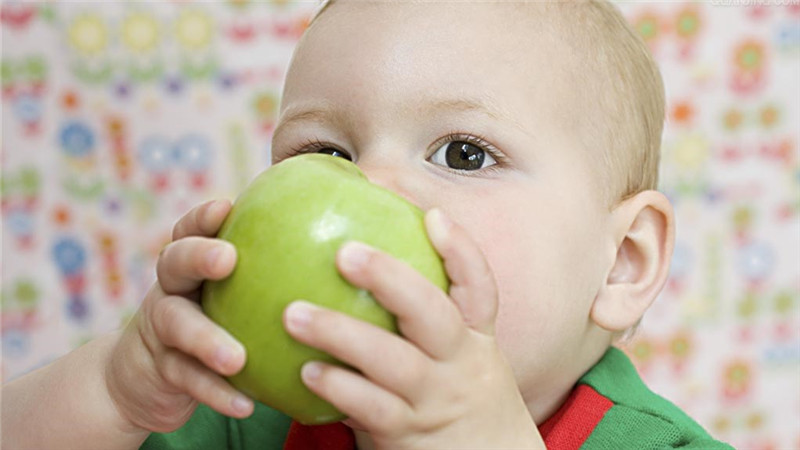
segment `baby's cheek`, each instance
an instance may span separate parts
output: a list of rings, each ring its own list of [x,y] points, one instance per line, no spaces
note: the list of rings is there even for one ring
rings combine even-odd
[[[499,298],[499,307],[495,327],[498,345],[510,362],[518,379],[547,371],[557,357],[558,349],[569,345],[567,341],[579,334],[577,315],[573,308],[576,304],[567,300],[563,283],[557,282],[558,272],[555,268],[556,261],[545,261],[534,256],[525,256],[520,246],[504,248],[506,257],[502,257],[500,253],[489,255],[498,286]],[[500,247],[494,247],[493,251],[500,252]],[[534,255],[538,252],[530,252]]]
[[[550,322],[554,317],[549,317],[547,299],[552,297],[545,284],[536,291],[529,281],[531,277],[517,271],[518,265],[501,263],[495,275],[498,283],[499,301],[498,313],[496,321],[496,334],[501,350],[520,348],[534,349],[547,340],[547,336],[550,332]]]
[[[558,319],[554,313],[560,308],[554,305],[548,305],[543,298],[535,294],[520,292],[510,292],[503,290],[500,295],[500,302],[496,324],[496,336],[501,349],[525,348],[529,351],[535,351],[553,340],[552,334]]]

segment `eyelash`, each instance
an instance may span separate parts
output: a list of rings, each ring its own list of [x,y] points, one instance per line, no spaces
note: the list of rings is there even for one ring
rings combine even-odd
[[[446,166],[438,166],[451,173],[462,176],[477,176],[477,174],[483,174],[492,173],[505,167],[507,159],[495,146],[490,143],[481,135],[474,135],[456,131],[452,131],[433,144],[434,153],[440,149],[444,144],[455,141],[466,142],[479,148],[488,154],[495,160],[496,164],[482,169],[471,171],[454,169]],[[427,155],[426,160],[434,154]]]
[[[456,141],[465,142],[474,145],[487,153],[495,160],[496,164],[485,168],[473,171],[468,171],[455,169],[445,166],[438,166],[452,173],[463,176],[474,176],[473,172],[487,173],[502,169],[507,164],[507,158],[493,145],[487,141],[480,135],[473,135],[456,131],[452,131],[434,143],[434,152],[439,150],[446,143]],[[302,154],[315,152],[324,148],[331,148],[346,153],[350,153],[332,144],[323,142],[317,138],[311,138],[304,141],[300,144],[289,149],[288,153],[281,160]],[[426,161],[434,154],[432,153],[426,156]]]
[[[316,138],[306,140],[300,144],[289,149],[287,153],[281,160],[307,153],[312,153],[318,150],[325,148],[332,148],[340,151],[344,151],[331,144],[325,143]]]

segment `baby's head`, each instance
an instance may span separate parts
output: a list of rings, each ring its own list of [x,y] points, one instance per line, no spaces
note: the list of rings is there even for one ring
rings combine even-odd
[[[298,152],[327,151],[353,160],[371,180],[393,190],[424,209],[439,207],[478,242],[493,270],[500,291],[497,335],[535,420],[542,421],[559,405],[576,379],[599,358],[615,336],[635,325],[665,283],[672,250],[673,218],[665,196],[655,191],[664,107],[661,78],[644,45],[611,5],[594,1],[562,3],[412,2],[374,2],[337,0],[318,15],[299,44],[287,76],[278,126],[273,137],[273,161],[278,161]]]

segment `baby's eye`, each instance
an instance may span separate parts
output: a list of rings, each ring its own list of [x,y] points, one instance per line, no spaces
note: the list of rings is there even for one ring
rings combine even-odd
[[[496,160],[484,150],[477,146],[468,142],[462,141],[450,141],[438,149],[429,159],[432,163],[445,166],[455,170],[473,171],[481,169],[497,164]]]
[[[349,161],[352,161],[352,157],[346,152],[330,147],[325,147],[317,150],[316,153],[321,153],[343,158]]]

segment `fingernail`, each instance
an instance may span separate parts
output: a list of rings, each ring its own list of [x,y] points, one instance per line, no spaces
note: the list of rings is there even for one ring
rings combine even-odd
[[[224,242],[214,246],[214,247],[209,250],[206,256],[207,266],[210,270],[214,271],[218,266],[222,265],[226,258],[230,256],[231,252],[235,252],[235,250],[231,244]]]
[[[233,337],[224,332],[223,331],[223,336],[219,338],[218,342],[217,349],[214,353],[214,359],[217,363],[218,367],[223,368],[232,360],[245,351],[243,346]]]
[[[223,209],[227,209],[230,201],[226,199],[217,199],[209,202],[206,210],[208,215],[212,216],[212,217],[219,213]]]
[[[219,368],[225,367],[229,361],[233,358],[233,350],[229,346],[225,345],[219,345],[216,350],[214,357],[217,364]]]
[[[230,344],[222,344],[218,345],[214,356],[215,360],[220,368],[224,368],[228,363],[240,354],[244,352],[244,348],[238,343],[234,343]]]
[[[435,208],[429,211],[429,232],[433,241],[440,241],[447,238],[454,223],[438,208]]]
[[[234,397],[231,403],[232,407],[236,413],[241,414],[247,414],[250,410],[251,403],[249,399],[242,395],[238,395]]]
[[[216,246],[209,250],[206,257],[208,268],[215,268],[216,264],[220,257],[223,250],[220,246]]]
[[[343,246],[340,250],[340,261],[343,268],[348,271],[356,271],[364,267],[369,259],[372,249],[365,244],[351,241],[343,245]]]
[[[299,300],[300,301],[295,301],[288,306],[286,310],[287,324],[292,330],[299,331],[305,329],[311,321],[315,307],[311,304],[307,302]]]
[[[321,372],[321,367],[319,363],[313,361],[311,362],[306,362],[301,369],[301,376],[304,381],[312,382],[317,380],[320,376]]]

